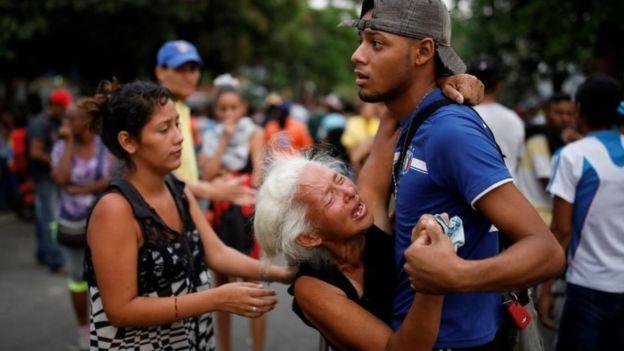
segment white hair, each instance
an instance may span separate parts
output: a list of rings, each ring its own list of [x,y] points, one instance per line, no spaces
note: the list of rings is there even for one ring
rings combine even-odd
[[[331,169],[344,175],[346,168],[344,163],[316,149],[312,149],[304,155],[296,154],[274,154],[267,157],[265,164],[264,180],[257,194],[255,209],[254,229],[265,254],[265,259],[272,260],[278,253],[283,253],[290,265],[296,265],[303,262],[319,265],[329,262],[330,255],[324,248],[318,247],[310,248],[299,245],[296,240],[299,235],[312,232],[315,228],[314,224],[307,218],[307,205],[297,198],[301,176],[308,165],[315,164]]]

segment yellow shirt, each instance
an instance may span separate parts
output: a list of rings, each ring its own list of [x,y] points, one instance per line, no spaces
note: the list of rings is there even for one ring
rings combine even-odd
[[[550,150],[546,136],[541,134],[530,137],[525,144],[525,150],[517,171],[516,180],[518,187],[524,195],[535,208],[547,225],[550,225],[552,217],[552,197],[546,192],[540,179],[551,179],[551,155]]]
[[[174,171],[174,173],[177,177],[186,182],[196,182],[199,178],[197,160],[196,155],[194,150],[192,129],[191,120],[190,109],[183,101],[176,101],[175,105],[179,116],[180,129],[184,138],[182,147],[181,164],[179,168]]]
[[[351,149],[357,146],[364,141],[374,136],[378,129],[380,122],[378,118],[366,118],[359,116],[355,116],[347,119],[346,127],[341,139],[342,144],[348,149]]]

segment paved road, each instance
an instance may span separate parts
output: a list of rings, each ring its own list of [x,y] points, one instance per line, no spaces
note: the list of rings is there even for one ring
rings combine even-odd
[[[0,350],[24,351],[43,350],[71,350],[75,331],[75,325],[66,288],[66,278],[49,273],[44,267],[38,266],[34,263],[34,237],[32,224],[20,221],[11,215],[0,213]],[[318,334],[303,324],[290,310],[290,299],[284,286],[271,284],[278,292],[281,304],[268,316],[266,351],[318,350]],[[248,320],[236,316],[233,323],[233,350],[250,350],[250,332]]]

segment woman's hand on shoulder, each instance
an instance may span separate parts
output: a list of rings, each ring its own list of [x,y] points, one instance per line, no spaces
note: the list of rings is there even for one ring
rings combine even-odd
[[[478,105],[483,100],[484,92],[484,84],[476,77],[469,74],[459,74],[451,76],[438,78],[437,83],[446,97],[460,104]]]
[[[216,288],[218,291],[219,300],[217,303],[217,310],[231,313],[250,318],[255,318],[259,317],[275,308],[277,301],[275,290],[268,289],[257,283],[243,282],[235,282],[222,285]]]

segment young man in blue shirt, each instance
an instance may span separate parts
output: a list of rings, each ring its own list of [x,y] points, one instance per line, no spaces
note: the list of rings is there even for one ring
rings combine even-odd
[[[359,29],[361,43],[352,56],[360,98],[367,102],[383,102],[400,123],[401,133],[395,154],[406,148],[405,156],[395,177],[396,202],[395,259],[399,276],[394,302],[393,328],[398,328],[410,307],[415,291],[424,293],[445,294],[440,330],[435,349],[492,349],[501,318],[502,298],[500,292],[521,289],[561,273],[564,263],[563,253],[552,234],[534,209],[515,187],[491,133],[478,115],[469,107],[453,104],[440,108],[424,121],[409,141],[405,136],[415,114],[443,97],[434,82],[443,72],[462,73],[466,67],[450,46],[450,20],[448,11],[440,0],[366,0],[363,5],[361,19],[342,23]],[[412,229],[422,214],[443,212],[462,218],[465,230],[465,245],[455,253],[450,241],[431,238],[429,245],[412,245]],[[514,243],[499,255],[498,229]]]

